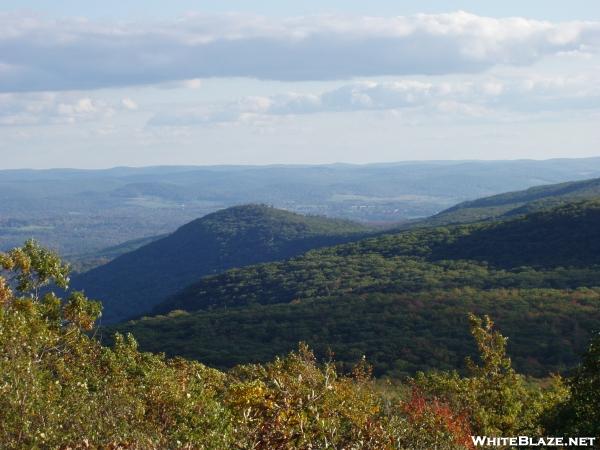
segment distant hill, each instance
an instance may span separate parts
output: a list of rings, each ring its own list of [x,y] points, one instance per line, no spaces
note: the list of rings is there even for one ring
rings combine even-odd
[[[461,202],[495,194],[547,184],[600,177],[600,158],[571,159],[490,161],[420,161],[359,165],[346,164],[247,166],[172,166],[131,168],[125,167],[97,170],[62,169],[40,170],[0,170],[0,250],[7,250],[32,238],[64,255],[88,254],[138,238],[165,234],[190,221],[221,209],[241,204],[262,203],[299,213],[341,218],[364,222],[395,224],[430,216]]]
[[[264,359],[288,350],[295,340],[305,340],[325,352],[328,343],[342,363],[355,362],[363,352],[371,355],[377,374],[388,374],[428,368],[433,357],[438,367],[453,364],[465,355],[468,337],[467,333],[455,334],[469,311],[493,314],[510,334],[516,356],[534,355],[518,361],[521,369],[537,375],[564,369],[574,362],[591,331],[600,325],[600,202],[576,202],[503,222],[420,229],[377,236],[327,248],[317,249],[289,260],[250,266],[203,278],[158,305],[153,311],[154,317],[124,324],[118,329],[135,333],[144,348],[201,359],[209,363],[221,366]],[[526,326],[539,322],[538,329]]]
[[[104,307],[103,323],[111,323],[147,312],[164,298],[205,275],[218,273],[233,267],[241,267],[251,264],[288,258],[314,248],[340,243],[363,236],[369,230],[365,227],[348,221],[301,215],[261,205],[249,205],[229,208],[190,222],[171,234],[118,257],[110,262],[73,278],[71,285],[73,289],[84,289],[89,297],[102,299]]]
[[[500,218],[508,218],[523,214],[550,208],[569,202],[581,200],[600,199],[600,178],[594,179],[539,186],[520,191],[511,192],[460,203],[435,215],[430,218],[417,222],[418,225],[438,225],[458,223],[467,223]]]

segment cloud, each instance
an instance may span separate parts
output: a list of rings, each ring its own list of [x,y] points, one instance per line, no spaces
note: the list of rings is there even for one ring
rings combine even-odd
[[[253,121],[267,117],[341,112],[402,110],[423,113],[475,117],[483,117],[504,112],[535,114],[573,110],[600,109],[600,79],[586,76],[558,77],[529,76],[522,78],[511,79],[489,78],[478,81],[450,81],[427,82],[411,80],[403,80],[392,82],[361,82],[348,84],[332,90],[314,94],[298,93],[259,97],[246,97],[230,103],[207,105],[175,111],[163,111],[153,116],[147,123],[152,126],[187,126],[207,124]]]
[[[0,126],[29,126],[40,125],[69,124],[109,118],[119,111],[137,109],[137,104],[131,99],[125,98],[118,102],[109,102],[76,93],[60,93],[42,92],[40,93],[6,93],[0,94]]]
[[[136,110],[139,108],[138,107],[137,103],[133,100],[129,98],[124,98],[121,100],[121,104],[123,107],[124,108],[128,110]]]
[[[157,85],[158,88],[163,89],[190,89],[194,90],[202,88],[202,80],[199,78],[192,78],[192,79],[173,81],[161,83]]]
[[[333,15],[279,19],[237,14],[213,15],[191,14],[175,21],[152,23],[107,23],[78,19],[53,20],[38,16],[15,14],[0,14],[0,91],[72,90],[147,84],[155,84],[212,77],[248,77],[277,80],[326,80],[390,75],[441,74],[479,72],[496,65],[528,65],[550,55],[576,53],[596,54],[600,48],[600,22],[572,22],[556,23],[518,18],[495,19],[461,12],[443,14],[390,17],[364,17]]]

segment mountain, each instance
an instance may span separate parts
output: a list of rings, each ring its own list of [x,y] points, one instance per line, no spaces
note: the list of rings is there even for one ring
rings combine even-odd
[[[466,223],[494,219],[508,218],[523,214],[550,208],[572,201],[595,199],[600,198],[600,178],[586,180],[539,186],[520,191],[511,192],[460,203],[416,224],[422,225],[439,225],[457,223]]]
[[[251,264],[288,258],[314,248],[345,242],[366,235],[368,228],[348,221],[307,216],[260,205],[245,205],[226,209],[195,220],[181,227],[171,234],[118,257],[110,262],[73,278],[71,285],[73,289],[84,289],[89,297],[102,299],[104,307],[103,323],[111,323],[146,312],[167,296],[205,275],[218,273],[233,267],[241,267]]]
[[[329,346],[340,362],[350,364],[366,353],[379,375],[409,373],[435,365],[439,368],[452,366],[469,352],[468,335],[461,332],[467,313],[492,314],[505,329],[511,330],[511,351],[520,370],[540,376],[570,367],[593,329],[600,327],[600,202],[576,202],[552,209],[493,223],[427,228],[381,235],[327,248],[317,249],[289,260],[250,266],[203,278],[158,305],[150,317],[121,325],[118,330],[134,332],[143,348],[196,358],[221,367],[246,362],[265,360],[290,349],[294,341],[305,340],[326,355]]]
[[[363,292],[396,290],[402,292],[441,288],[450,288],[468,285],[475,287],[534,287],[543,286],[552,287],[552,283],[538,278],[530,279],[526,271],[513,272],[507,280],[505,271],[530,266],[545,277],[554,277],[557,266],[571,267],[577,273],[600,263],[600,202],[579,202],[501,222],[426,229],[387,234],[341,245],[312,251],[290,260],[232,270],[217,276],[207,277],[189,286],[155,307],[154,313],[163,314],[176,309],[191,311],[222,306],[245,306],[257,303],[282,303],[298,298],[329,295],[332,291]],[[594,278],[584,282],[575,276],[572,281],[568,276],[560,287],[576,287],[584,283],[599,283]]]
[[[421,161],[362,165],[340,164],[317,165],[229,166],[201,166],[122,168],[98,170],[61,169],[43,170],[0,170],[0,251],[20,245],[28,238],[33,238],[77,262],[82,254],[88,254],[138,238],[165,234],[198,217],[235,205],[254,203],[263,203],[294,212],[368,222],[397,223],[430,216],[460,202],[485,196],[547,184],[600,177],[600,158],[573,159],[494,161]]]

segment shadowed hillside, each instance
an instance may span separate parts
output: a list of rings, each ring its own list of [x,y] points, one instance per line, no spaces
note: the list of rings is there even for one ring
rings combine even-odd
[[[104,299],[103,323],[111,323],[148,311],[164,298],[205,275],[218,273],[233,267],[241,267],[251,264],[288,258],[313,248],[340,243],[358,237],[356,233],[367,233],[367,228],[348,221],[305,216],[265,206],[250,205],[229,208],[206,216],[184,225],[172,234],[119,257],[105,265],[91,270],[74,278],[72,284],[74,289],[84,289],[90,297]]]

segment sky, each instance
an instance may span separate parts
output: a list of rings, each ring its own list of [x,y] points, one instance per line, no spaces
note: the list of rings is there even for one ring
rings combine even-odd
[[[600,2],[584,1],[357,1],[232,1],[142,0],[90,2],[59,0],[3,0],[0,6],[0,169],[66,167],[93,168],[159,165],[372,163],[411,160],[554,158],[600,156]]]

